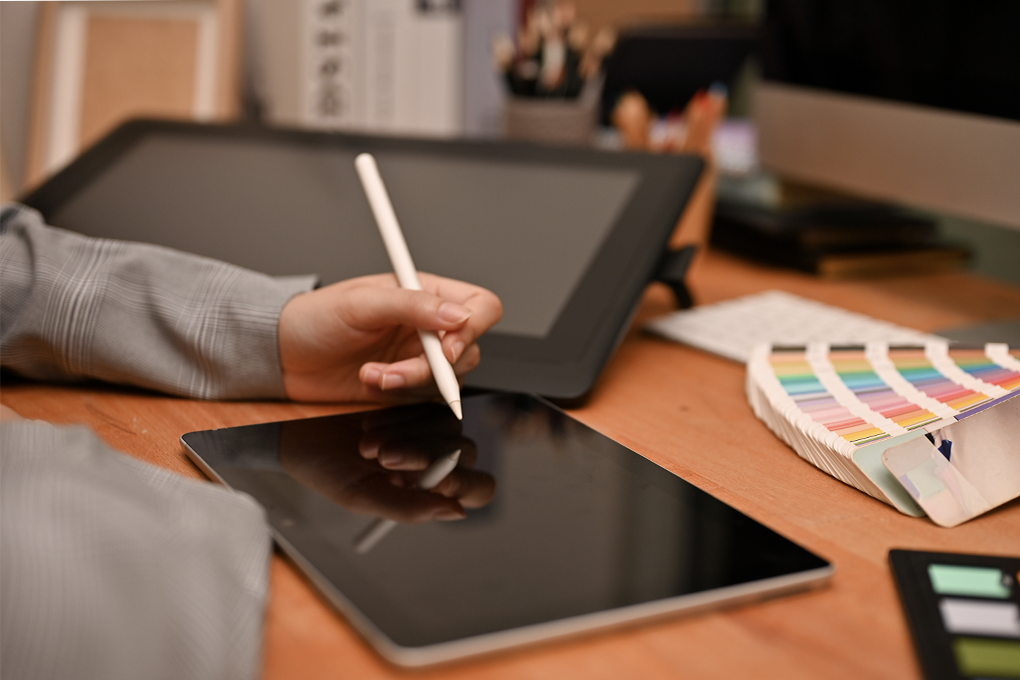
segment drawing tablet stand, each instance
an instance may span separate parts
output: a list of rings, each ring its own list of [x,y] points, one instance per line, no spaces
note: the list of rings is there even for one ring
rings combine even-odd
[[[673,291],[677,304],[678,309],[686,309],[694,306],[694,300],[685,281],[686,274],[697,251],[697,245],[688,245],[677,250],[665,250],[653,280],[664,283]]]

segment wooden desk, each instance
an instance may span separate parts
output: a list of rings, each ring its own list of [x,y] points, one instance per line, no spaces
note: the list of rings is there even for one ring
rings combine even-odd
[[[266,627],[265,678],[464,678],[476,679],[648,678],[919,678],[919,671],[886,560],[890,547],[1020,555],[1020,502],[1016,501],[954,529],[943,529],[924,519],[911,518],[839,482],[800,459],[753,416],[743,393],[744,368],[726,360],[632,330],[605,372],[588,405],[573,411],[574,416],[835,562],[838,570],[829,588],[751,606],[686,618],[672,618],[627,629],[514,651],[426,671],[408,672],[388,666],[317,596],[282,557],[273,557],[271,596]],[[357,406],[197,402],[110,388],[13,384],[4,386],[1,400],[27,417],[92,425],[113,447],[192,477],[202,476],[185,458],[178,440],[187,431],[342,412]],[[769,288],[778,288],[923,330],[1020,316],[1020,290],[960,273],[856,282],[826,282],[795,273],[756,267],[710,252],[692,272],[692,290],[700,302],[709,303]],[[638,320],[669,310],[666,290],[652,287],[645,298]]]

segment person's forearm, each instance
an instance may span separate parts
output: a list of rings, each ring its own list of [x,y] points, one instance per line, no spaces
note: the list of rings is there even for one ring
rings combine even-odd
[[[0,304],[0,360],[3,366],[33,379],[61,381],[95,379],[144,387],[189,397],[228,399],[284,397],[278,350],[277,326],[280,310],[292,295],[312,288],[313,278],[277,279],[220,262],[155,246],[90,238],[46,226],[35,211],[5,207],[0,243]]]

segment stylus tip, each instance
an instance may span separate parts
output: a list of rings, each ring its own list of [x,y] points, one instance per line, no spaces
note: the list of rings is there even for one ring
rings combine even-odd
[[[461,401],[455,400],[448,403],[448,404],[458,420],[463,420]]]

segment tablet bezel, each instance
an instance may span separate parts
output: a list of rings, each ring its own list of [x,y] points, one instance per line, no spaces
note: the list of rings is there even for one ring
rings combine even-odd
[[[150,135],[177,135],[187,139],[267,140],[291,145],[338,146],[357,152],[401,152],[434,157],[637,171],[640,179],[636,188],[546,337],[539,338],[494,331],[480,340],[484,361],[466,377],[465,386],[537,393],[558,400],[581,400],[591,391],[602,368],[622,338],[646,285],[654,279],[671,235],[704,167],[698,156],[612,152],[570,147],[554,147],[484,141],[392,138],[235,124],[221,125],[139,119],[123,124],[22,200],[48,218]]]

